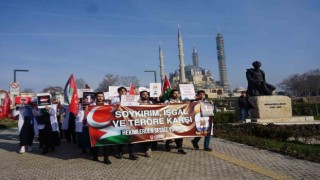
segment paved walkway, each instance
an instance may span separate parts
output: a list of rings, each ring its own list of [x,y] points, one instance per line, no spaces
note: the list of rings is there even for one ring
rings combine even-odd
[[[240,144],[215,138],[212,139],[213,152],[208,152],[201,150],[194,150],[191,145],[190,139],[185,139],[184,144],[187,154],[183,155],[177,154],[174,148],[171,153],[163,151],[164,147],[163,143],[160,143],[160,150],[152,152],[152,158],[143,157],[141,152],[138,153],[139,159],[135,161],[124,158],[119,160],[111,156],[112,165],[106,165],[100,162],[95,162],[91,160],[89,155],[82,155],[75,145],[62,141],[61,146],[57,148],[55,152],[51,152],[43,156],[38,148],[38,143],[34,143],[34,151],[30,153],[18,154],[18,138],[16,129],[7,129],[5,130],[0,130],[0,179],[61,179],[140,179],[160,179],[162,180],[171,179],[260,179],[320,179],[320,164],[302,160],[295,159],[290,157]],[[102,161],[104,157],[100,156],[98,160]],[[129,157],[126,153],[124,156]]]

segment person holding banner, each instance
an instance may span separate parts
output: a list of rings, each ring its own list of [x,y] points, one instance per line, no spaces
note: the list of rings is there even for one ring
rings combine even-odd
[[[119,95],[115,97],[112,101],[112,104],[116,104],[120,105],[121,101],[121,96],[123,95],[127,95],[127,89],[124,87],[119,87],[117,90]],[[134,153],[134,148],[133,144],[128,144],[129,152],[129,159],[133,160],[137,160],[138,158]],[[117,157],[118,159],[122,159],[123,155],[123,145],[121,144],[122,145],[118,145],[118,153]]]
[[[146,91],[144,90],[140,92],[140,100],[137,102],[141,105],[148,105],[153,104],[152,101],[149,100],[149,93]],[[145,157],[151,157],[151,151],[150,147],[152,143],[157,143],[155,142],[144,142],[143,144],[142,142],[142,146],[145,154]]]
[[[176,103],[182,103],[180,99],[180,94],[178,90],[176,89],[172,89],[170,93],[170,98],[164,102],[165,104]],[[174,139],[179,154],[186,154],[186,153],[183,148],[183,139],[181,138],[177,138],[179,139]],[[167,140],[165,144],[166,148],[166,151],[170,152],[169,151],[171,150],[170,145],[170,140]]]
[[[209,102],[206,98],[206,94],[204,90],[199,90],[197,93],[197,99],[196,99],[199,103],[202,102]],[[212,151],[212,149],[210,147],[211,134],[209,133],[205,136],[204,143],[204,150],[207,151]],[[198,142],[200,141],[201,137],[196,137],[191,141],[194,148],[198,150],[199,150],[199,147]],[[213,102],[212,101],[209,103],[213,105]],[[212,117],[213,116],[209,117],[212,118]],[[209,127],[211,127],[210,125]]]
[[[96,96],[96,101],[90,105],[98,106],[109,105],[103,101],[105,101],[104,94],[103,92],[97,92],[95,96]],[[109,158],[110,154],[110,153],[108,152],[112,150],[110,146],[105,146],[103,147],[104,163],[109,165],[110,164],[112,163]],[[98,147],[91,147],[91,150],[90,148],[93,157],[93,161],[98,161],[98,157],[99,151]]]

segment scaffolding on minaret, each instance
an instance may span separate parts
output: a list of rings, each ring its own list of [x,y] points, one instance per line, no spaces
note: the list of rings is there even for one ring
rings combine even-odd
[[[224,40],[222,35],[221,32],[218,32],[216,39],[217,47],[217,55],[219,68],[220,84],[223,88],[225,92],[229,92],[230,90],[230,85],[228,83],[227,77],[226,62],[225,55],[224,44]]]
[[[198,54],[196,49],[194,45],[193,50],[192,57],[193,61],[193,65],[198,66],[199,68],[199,63]]]

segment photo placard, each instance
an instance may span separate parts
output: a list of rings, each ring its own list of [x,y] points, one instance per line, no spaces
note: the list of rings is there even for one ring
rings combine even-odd
[[[14,101],[16,106],[27,106],[31,104],[32,97],[28,97],[17,96],[15,97],[15,101]]]
[[[159,97],[161,94],[161,83],[150,83],[150,88],[149,86],[150,92],[150,97]]]
[[[38,108],[45,108],[47,106],[51,106],[52,102],[51,104],[51,94],[49,93],[39,93],[41,94],[37,94],[37,100]]]
[[[83,92],[82,105],[83,106],[91,105],[94,101],[95,102],[96,97],[95,96],[96,93],[94,92]]]

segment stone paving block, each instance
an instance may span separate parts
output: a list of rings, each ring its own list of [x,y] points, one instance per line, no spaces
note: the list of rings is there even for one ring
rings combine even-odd
[[[164,152],[164,142],[159,143],[160,150],[152,152],[152,157],[148,158],[144,157],[141,151],[138,152],[139,160],[133,161],[128,159],[128,154],[124,154],[124,158],[120,160],[112,156],[110,158],[113,164],[109,165],[102,164],[103,156],[99,156],[99,162],[92,161],[90,155],[82,155],[76,144],[70,144],[65,141],[61,141],[61,146],[54,151],[42,156],[41,151],[38,147],[38,143],[34,143],[34,151],[30,153],[18,154],[18,140],[16,131],[11,129],[0,131],[0,154],[1,158],[0,167],[0,179],[73,179],[128,179],[132,180],[149,179],[161,180],[168,179],[257,179],[272,179],[271,175],[262,174],[260,171],[273,172],[277,175],[284,175],[278,179],[320,179],[319,164],[292,158],[252,147],[215,138],[212,138],[211,146],[215,152],[211,153],[201,150],[194,150],[190,143],[190,138],[184,140],[184,144],[187,155],[178,154],[174,146],[171,152]],[[261,171],[251,170],[249,165],[257,165]],[[135,145],[137,149],[140,150],[139,146]],[[204,141],[200,141],[201,145]]]

